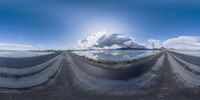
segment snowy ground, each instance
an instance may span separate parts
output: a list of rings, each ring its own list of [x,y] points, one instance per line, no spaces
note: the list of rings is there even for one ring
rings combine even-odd
[[[27,88],[36,86],[41,84],[45,82],[51,78],[57,71],[59,68],[61,64],[62,60],[63,57],[59,54],[54,54],[57,56],[51,56],[50,60],[48,60],[42,63],[40,63],[36,65],[29,66],[23,67],[17,67],[13,66],[13,67],[0,66],[0,87],[3,88]],[[18,59],[13,59],[17,62],[18,62],[18,60],[19,59],[23,59],[22,58],[18,58]],[[33,62],[29,62],[27,63],[31,63]],[[47,56],[45,57],[50,57],[48,56]],[[34,59],[34,57],[31,58]],[[22,61],[19,60],[19,61],[20,62]],[[47,54],[46,52],[45,54]],[[41,58],[40,60],[42,60]],[[33,59],[32,61],[34,61]]]
[[[55,53],[53,52],[36,52],[22,51],[18,51],[14,52],[0,52],[0,57],[13,58],[20,58],[29,57],[33,57],[45,55]]]
[[[151,87],[155,82],[154,78],[155,79],[160,76],[162,75],[157,73],[161,72],[160,71],[160,67],[164,66],[163,63],[164,59],[167,58],[169,62],[170,66],[165,66],[169,68],[169,71],[164,73],[173,73],[177,76],[170,75],[170,76],[174,76],[169,79],[174,81],[173,84],[175,84],[182,88],[189,88],[196,91],[200,86],[200,66],[197,65],[192,62],[192,63],[179,58],[172,53],[170,52],[166,52],[156,60],[155,64],[148,64],[148,66],[153,66],[151,69],[143,74],[134,78],[131,78],[127,80],[112,79],[108,79],[102,76],[106,75],[110,75],[109,74],[99,69],[93,69],[92,66],[94,67],[96,65],[92,65],[76,60],[79,58],[74,58],[75,61],[73,61],[73,57],[67,56],[66,60],[70,62],[70,66],[74,66],[72,68],[75,74],[75,75],[79,81],[83,86],[80,87],[84,87],[85,84],[85,90],[90,90],[97,91],[102,93],[105,92],[121,94],[125,93],[126,94],[141,90],[145,88]],[[91,66],[90,71],[95,73],[98,74],[99,72],[103,74],[103,75],[98,76],[92,75],[85,70],[83,66]],[[120,76],[120,73],[118,73],[118,76]],[[175,83],[177,82],[182,82],[180,83]],[[146,66],[144,65],[143,65],[141,66]]]
[[[198,57],[183,55],[179,56],[171,52],[165,51],[165,53],[159,57],[152,61],[146,64],[140,66],[150,66],[150,69],[140,75],[136,77],[124,80],[120,79],[107,79],[103,77],[97,77],[90,74],[82,69],[85,66],[97,67],[96,66],[90,65],[87,62],[77,63],[77,58],[72,57],[66,52],[59,57],[64,58],[61,62],[56,63],[62,63],[58,75],[55,79],[52,84],[46,86],[46,83],[38,86],[42,86],[42,88],[27,89],[28,91],[19,89],[20,93],[14,93],[16,92],[8,93],[0,93],[0,99],[3,100],[130,100],[134,99],[139,100],[199,100],[200,96],[199,69],[199,61]],[[49,67],[43,74],[39,73],[37,78],[33,78],[33,75],[29,75],[24,82],[29,84],[32,81],[37,82],[41,82],[40,80],[46,79],[50,77],[52,72],[55,71],[56,67]],[[18,75],[23,74],[32,73],[31,66],[30,69],[27,69],[18,73],[14,71],[3,71],[11,73],[18,74]],[[40,65],[36,66],[37,71],[43,68],[45,68]],[[52,59],[48,62],[54,61],[56,59]],[[19,82],[25,78],[21,78]],[[106,76],[108,74],[102,73]],[[93,69],[91,72],[95,72]],[[18,81],[16,79],[12,81]],[[14,84],[11,85],[15,86]],[[30,81],[26,82],[25,81]]]
[[[172,54],[167,53],[169,54],[167,54],[168,60],[169,60],[174,72],[180,81],[187,87],[192,87],[190,88],[196,87],[196,88],[200,87],[200,66],[198,66],[189,62],[183,60],[176,56]]]
[[[188,50],[171,50],[175,52],[184,54],[194,56],[200,57],[200,51],[196,51]]]

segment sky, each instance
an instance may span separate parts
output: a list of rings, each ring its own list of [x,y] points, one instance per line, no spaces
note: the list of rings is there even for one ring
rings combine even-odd
[[[180,44],[179,47],[183,47],[186,45],[200,48],[199,35],[200,37],[200,2],[191,0],[144,0],[0,0],[0,49],[8,49],[12,48],[17,49],[66,49],[73,48],[77,45],[79,41],[87,37],[92,35],[93,33],[100,32],[104,30],[108,31],[108,33],[117,33],[124,34],[132,38],[137,43],[148,46],[149,43],[153,41],[159,47],[161,46],[176,47],[175,43],[176,44]],[[183,40],[187,40],[189,42],[184,42]]]

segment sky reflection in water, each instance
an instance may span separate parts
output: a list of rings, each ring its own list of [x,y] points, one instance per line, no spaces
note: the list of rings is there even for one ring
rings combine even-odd
[[[159,52],[159,50],[153,50],[155,51],[151,50],[91,50],[87,51],[73,51],[73,53],[83,56],[84,55],[89,58],[96,59],[94,60],[107,61],[124,61],[136,59],[146,57],[154,54]]]

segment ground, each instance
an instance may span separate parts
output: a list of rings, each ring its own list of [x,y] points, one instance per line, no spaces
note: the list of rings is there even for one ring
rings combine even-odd
[[[166,55],[160,72],[159,73],[159,78],[155,81],[159,84],[157,86],[151,87],[152,91],[152,92],[145,94],[141,94],[137,93],[132,95],[125,94],[121,95],[109,94],[101,94],[95,93],[91,91],[85,91],[73,84],[72,73],[69,62],[65,59],[63,59],[61,68],[59,72],[53,78],[56,80],[51,80],[46,83],[42,84],[42,86],[33,88],[32,89],[18,90],[14,91],[16,92],[4,93],[0,93],[0,100],[155,100],[159,99],[164,100],[198,100],[200,96],[200,94],[187,92],[187,89],[180,88],[179,84],[176,80],[176,78],[173,72],[171,71],[169,63],[169,62]],[[67,55],[62,55],[65,56]]]

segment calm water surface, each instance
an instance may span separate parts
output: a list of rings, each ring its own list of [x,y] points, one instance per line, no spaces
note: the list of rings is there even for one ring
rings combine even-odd
[[[73,53],[83,56],[85,55],[86,57],[102,61],[125,61],[130,60],[137,59],[149,56],[154,54],[160,52],[159,50],[90,50],[86,51],[73,51]]]
[[[18,58],[29,57],[33,57],[38,56],[45,55],[53,53],[54,52],[36,52],[22,51],[18,51],[14,52],[0,52],[0,57],[4,57],[13,58]]]

